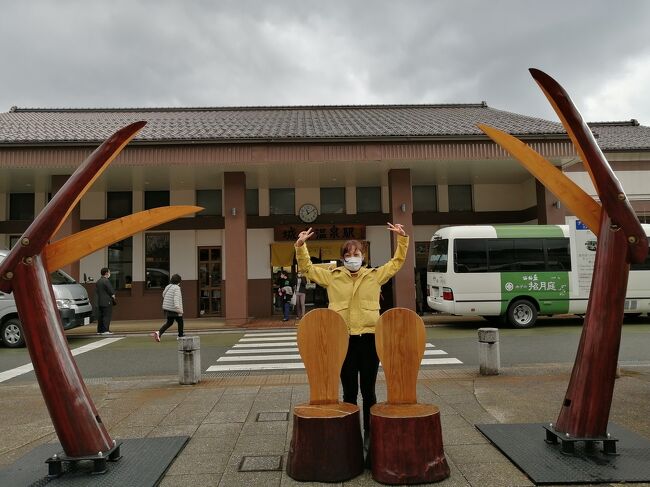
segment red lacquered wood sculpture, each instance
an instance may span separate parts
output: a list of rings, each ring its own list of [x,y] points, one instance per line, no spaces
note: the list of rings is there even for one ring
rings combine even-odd
[[[413,311],[403,308],[394,308],[383,313],[376,327],[376,348],[384,370],[387,390],[387,401],[371,407],[371,428],[370,453],[372,461],[372,474],[374,479],[385,484],[413,484],[439,481],[449,477],[450,471],[444,453],[439,408],[434,405],[417,403],[416,385],[420,365],[425,349],[425,330],[423,320]]]
[[[360,412],[357,406],[339,401],[339,376],[347,351],[349,338],[346,323],[339,314],[329,309],[317,309],[309,312],[301,319],[298,329],[298,348],[307,373],[310,390],[310,402],[294,407],[292,437],[286,468],[288,475],[294,479],[303,481],[338,482],[350,479],[360,474],[364,470],[363,449],[360,425]]]
[[[648,240],[619,182],[597,144],[591,132],[566,92],[556,81],[541,71],[532,68],[530,72],[554,108],[587,169],[599,197],[602,207],[541,156],[515,138],[488,126],[479,126],[483,131],[525,166],[577,216],[583,220],[598,237],[598,242],[589,302],[577,355],[567,391],[556,424],[551,426],[555,433],[560,433],[563,440],[581,439],[606,441],[608,420],[612,401],[623,319],[625,297],[630,263],[643,262],[648,252]],[[605,450],[611,452],[611,445],[605,444]]]
[[[13,292],[29,352],[42,393],[57,434],[66,455],[71,458],[100,457],[114,450],[114,444],[88,392],[68,346],[51,286],[50,273],[97,250],[143,230],[202,209],[194,206],[161,208],[136,214],[95,227],[50,244],[49,242],[69,214],[92,184],[126,145],[144,126],[146,122],[136,122],[118,131],[108,139],[84,161],[36,218],[0,266],[0,291]]]

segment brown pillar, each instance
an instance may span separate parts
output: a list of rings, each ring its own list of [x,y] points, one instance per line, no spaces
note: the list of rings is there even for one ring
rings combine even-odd
[[[415,279],[414,269],[415,265],[415,254],[412,215],[412,191],[410,173],[410,169],[394,169],[389,171],[389,179],[390,220],[392,224],[401,223],[410,239],[408,253],[402,269],[393,277],[393,290],[394,306],[416,310]],[[391,241],[391,251],[395,250],[395,236]]]
[[[224,238],[226,271],[225,288],[225,314],[226,322],[230,324],[241,324],[246,323],[248,316],[247,243],[245,197],[246,195],[246,183],[245,172],[225,172],[224,177],[224,209],[225,221]]]
[[[560,200],[536,179],[537,208],[538,218],[538,224],[547,224],[551,225],[558,224],[565,224],[565,217],[567,213],[565,207],[558,201]]]
[[[80,230],[80,206],[78,203],[72,210],[52,240],[58,240],[76,233]],[[68,179],[70,175],[53,175],[51,178],[51,193],[53,197]],[[79,281],[80,277],[80,264],[78,260],[72,263],[63,267],[62,270],[72,276],[75,280]]]

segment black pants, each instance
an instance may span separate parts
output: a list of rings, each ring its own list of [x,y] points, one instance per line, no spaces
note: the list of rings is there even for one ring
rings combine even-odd
[[[112,312],[112,305],[107,306],[98,306],[97,310],[97,332],[100,333],[111,331],[109,329],[111,320]]]
[[[177,313],[173,312],[165,311],[166,321],[162,326],[159,331],[159,336],[162,336],[165,331],[173,324],[174,320],[176,320],[178,327],[178,336],[180,337],[184,336],[183,330],[184,324],[182,315],[178,315]]]
[[[356,405],[359,387],[360,386],[363,403],[363,420],[364,430],[369,430],[370,418],[370,408],[376,403],[375,384],[378,371],[379,359],[376,352],[374,334],[365,334],[363,335],[350,335],[349,340],[349,347],[341,371],[341,381],[343,389],[343,401]]]

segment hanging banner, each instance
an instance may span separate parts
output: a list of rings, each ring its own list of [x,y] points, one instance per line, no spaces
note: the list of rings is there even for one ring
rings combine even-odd
[[[353,224],[338,224],[306,225],[285,225],[274,227],[274,241],[292,240],[295,241],[298,237],[299,233],[311,227],[314,234],[309,240],[349,240],[353,239],[360,240],[365,240],[366,230],[365,225]]]

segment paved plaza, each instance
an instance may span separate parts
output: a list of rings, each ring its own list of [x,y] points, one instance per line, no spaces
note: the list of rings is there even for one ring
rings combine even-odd
[[[105,423],[114,439],[176,436],[189,436],[190,440],[165,474],[161,486],[265,486],[320,485],[293,481],[284,471],[292,432],[292,410],[295,405],[308,401],[308,384],[304,370],[283,372],[269,371],[264,373],[204,372],[201,383],[194,385],[179,385],[177,376],[88,379],[87,385]],[[444,367],[421,370],[418,383],[418,401],[440,406],[445,451],[452,475],[438,486],[523,486],[534,485],[527,477],[492,445],[473,425],[484,423],[526,423],[555,421],[571,372],[568,365],[548,365],[504,368],[499,376],[481,377],[476,369],[468,366]],[[0,431],[0,467],[5,467],[39,445],[57,440],[37,383],[0,384],[0,411],[3,427]],[[622,368],[616,387],[610,421],[650,439],[650,366]],[[341,484],[322,484],[353,486],[376,485],[367,469],[362,475]],[[385,378],[381,372],[377,384],[378,400],[386,400]],[[545,436],[540,428],[539,441]]]

